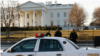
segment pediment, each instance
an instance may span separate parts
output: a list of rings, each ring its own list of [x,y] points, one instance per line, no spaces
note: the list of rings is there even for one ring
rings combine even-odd
[[[25,3],[20,5],[20,7],[41,7],[42,5],[29,1]]]

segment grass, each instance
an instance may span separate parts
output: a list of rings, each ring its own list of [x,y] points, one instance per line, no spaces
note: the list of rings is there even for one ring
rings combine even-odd
[[[84,30],[84,34],[83,35],[83,31],[82,29],[79,33],[77,30],[78,40],[92,40],[94,39],[90,36],[100,36],[100,30],[93,30],[95,31],[91,30]],[[37,33],[41,33],[46,34],[47,31],[45,30],[43,31],[11,31],[12,32],[16,33],[14,34],[10,34],[10,37],[20,37],[18,38],[23,37],[25,37],[25,32],[26,32],[26,37],[35,37],[33,36]],[[62,37],[67,37],[68,39],[72,30],[67,31],[69,30],[61,30],[62,34]],[[52,30],[50,32],[52,37],[53,36],[54,36],[56,30]],[[1,38],[6,37],[5,33],[4,35],[1,35]],[[94,33],[93,34],[93,32],[94,32]]]

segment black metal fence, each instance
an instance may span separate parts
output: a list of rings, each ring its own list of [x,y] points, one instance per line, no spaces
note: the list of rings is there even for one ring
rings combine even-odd
[[[53,37],[55,33],[57,28],[59,27],[62,33],[62,37],[64,37],[69,38],[70,36],[70,31],[71,33],[72,29],[75,29],[79,31],[76,31],[78,35],[78,40],[93,40],[95,36],[100,36],[100,34],[97,33],[100,33],[100,28],[98,27],[97,29],[96,26],[83,26],[85,27],[81,26],[78,28],[76,26],[66,25],[68,26],[62,25],[58,25],[60,26],[48,26],[40,27],[42,26],[32,27],[11,27],[10,30],[10,37],[6,37],[6,29],[5,31],[6,28],[5,27],[1,27],[1,32],[2,30],[1,35],[1,41],[18,41],[24,38],[29,37],[34,37],[34,34],[37,33],[41,33],[46,34],[47,30],[51,30],[51,34]]]

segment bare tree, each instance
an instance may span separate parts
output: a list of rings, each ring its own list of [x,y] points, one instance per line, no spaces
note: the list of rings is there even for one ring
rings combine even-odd
[[[75,24],[77,26],[77,30],[79,30],[79,26],[83,25],[85,23],[86,17],[86,13],[84,9],[82,8],[84,7],[80,7],[77,3],[75,3],[71,10],[69,17],[69,23],[71,24]]]
[[[1,23],[3,23],[5,25],[6,29],[6,36],[9,37],[9,32],[11,23],[18,20],[19,18],[18,8],[19,6],[18,1],[8,0],[6,4],[6,2],[3,1],[5,0],[2,0],[0,5],[1,9],[0,7],[1,11],[0,14],[1,12]]]
[[[93,20],[96,22],[93,24],[98,25],[100,26],[100,7],[99,7],[95,9],[93,15]]]

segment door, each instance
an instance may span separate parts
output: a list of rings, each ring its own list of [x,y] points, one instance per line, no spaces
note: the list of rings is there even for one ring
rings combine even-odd
[[[8,51],[3,54],[3,56],[35,56],[35,52],[33,51],[35,51],[35,47],[36,45],[37,39],[30,39],[32,40],[27,40],[23,41],[16,45],[12,48],[10,48],[14,51],[12,52],[10,52]]]
[[[36,56],[65,56],[65,52],[63,48],[58,40],[48,39],[41,39],[40,42],[38,52],[36,52]]]
[[[53,26],[53,20],[51,23],[51,26]]]

